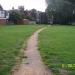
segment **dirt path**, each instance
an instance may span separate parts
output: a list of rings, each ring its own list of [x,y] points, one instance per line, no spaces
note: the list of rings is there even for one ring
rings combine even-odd
[[[41,31],[45,29],[46,28],[41,28],[43,29],[40,29],[33,34],[29,39],[27,43],[27,48],[24,52],[25,56],[24,54],[25,58],[23,58],[22,63],[20,66],[19,70],[14,72],[14,74],[12,75],[53,75],[51,73],[45,66],[42,62],[42,60],[40,56],[40,54],[37,47],[38,39],[38,35]]]

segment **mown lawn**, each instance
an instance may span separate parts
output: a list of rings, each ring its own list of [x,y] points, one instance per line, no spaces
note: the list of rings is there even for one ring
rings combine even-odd
[[[15,26],[1,26],[0,29],[0,75],[10,75],[10,72],[12,68],[16,61],[16,57],[17,57],[19,53],[21,48],[22,48],[22,45],[25,41],[26,43],[26,41],[31,34],[38,29],[42,27],[43,26],[39,26],[33,25],[35,26],[31,25],[27,25],[29,26],[25,25],[27,26],[21,25],[17,26],[13,25]]]
[[[51,26],[49,27],[45,30],[39,34],[39,49],[41,53],[43,60],[46,65],[48,65],[48,66],[54,73],[54,75],[75,75],[75,26]]]

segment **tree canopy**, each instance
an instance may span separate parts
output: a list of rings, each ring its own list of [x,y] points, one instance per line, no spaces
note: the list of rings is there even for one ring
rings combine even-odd
[[[51,18],[51,15],[53,15],[54,19],[55,22],[64,23],[71,23],[72,22],[74,17],[73,17],[75,14],[75,1],[73,0],[46,0],[46,1],[48,5],[47,9],[46,10],[46,11]]]
[[[22,12],[20,12],[17,10],[12,10],[8,13],[10,13],[9,16],[10,14],[9,19],[9,21],[13,22],[14,24],[18,24],[18,21],[20,21],[24,18],[24,14],[23,16]]]

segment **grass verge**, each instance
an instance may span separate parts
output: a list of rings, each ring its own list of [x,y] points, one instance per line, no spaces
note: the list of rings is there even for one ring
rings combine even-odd
[[[0,75],[10,75],[10,72],[12,68],[15,64],[16,60],[16,58],[20,52],[20,50],[22,47],[23,43],[27,41],[27,39],[33,32],[42,27],[44,26],[29,25],[21,25],[17,26],[13,25],[15,26],[1,26],[0,29]]]
[[[39,49],[42,56],[44,62],[54,73],[54,75],[75,75],[75,26],[51,26],[46,29],[47,30],[42,31],[39,35]]]

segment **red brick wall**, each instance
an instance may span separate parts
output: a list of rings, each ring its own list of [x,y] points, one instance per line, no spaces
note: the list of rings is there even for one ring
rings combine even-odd
[[[6,19],[0,19],[0,25],[5,25],[6,23]]]

